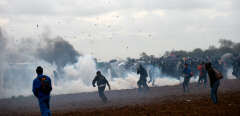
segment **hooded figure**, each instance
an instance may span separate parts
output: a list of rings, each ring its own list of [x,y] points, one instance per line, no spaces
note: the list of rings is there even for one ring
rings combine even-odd
[[[111,89],[110,85],[106,78],[102,75],[100,71],[97,71],[96,75],[93,81],[92,82],[93,87],[95,87],[95,83],[97,82],[99,96],[102,100],[103,102],[107,102],[108,99],[107,98],[104,93],[106,85],[107,84],[109,88],[110,91]]]
[[[146,69],[141,65],[139,65],[139,68],[137,70],[137,74],[140,74],[140,78],[138,82],[137,81],[138,88],[139,86],[139,91],[143,90],[142,89],[142,88],[146,90],[150,89],[149,88],[147,84],[147,79],[148,75]]]
[[[44,75],[43,74],[43,68],[40,66],[38,66],[36,70],[37,76],[33,81],[33,84],[32,91],[34,95],[38,100],[40,108],[41,114],[43,116],[51,116],[50,106],[49,102],[50,104],[50,93],[52,89],[51,80],[48,76]]]

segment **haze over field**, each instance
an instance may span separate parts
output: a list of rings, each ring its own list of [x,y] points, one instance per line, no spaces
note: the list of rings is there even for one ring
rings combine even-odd
[[[69,42],[65,40],[61,37],[49,37],[48,33],[43,33],[37,41],[31,38],[28,38],[15,42],[16,40],[8,37],[4,32],[0,31],[1,51],[0,64],[0,80],[1,84],[0,89],[0,98],[16,96],[22,95],[26,96],[31,95],[32,81],[36,76],[35,72],[35,68],[39,65],[43,66],[45,74],[49,75],[52,79],[53,83],[53,94],[58,94],[77,93],[82,92],[93,91],[97,89],[92,87],[91,82],[94,77],[97,70],[101,70],[110,82],[113,89],[127,89],[136,88],[139,75],[137,75],[135,69],[136,65],[131,66],[134,70],[123,68],[123,66],[127,66],[127,60],[114,61],[106,62],[106,65],[110,65],[110,67],[98,66],[102,63],[97,61],[93,56],[89,55],[82,54],[75,50],[73,46]],[[156,68],[159,70],[155,74],[157,78],[156,79],[155,85],[160,86],[181,84],[182,80],[165,74],[161,72],[163,70]],[[233,79],[236,78],[231,75],[232,70],[229,70],[227,74],[229,78]],[[155,64],[149,64],[146,67],[148,71]],[[234,48],[240,45],[237,43],[232,43]],[[194,78],[191,82],[196,82],[198,78]],[[223,45],[224,45],[228,42],[224,42]],[[108,72],[104,72],[105,69]]]
[[[14,39],[9,38],[0,30],[1,51],[0,64],[1,62],[0,71],[0,78],[1,86],[0,90],[1,94],[0,98],[7,97],[23,95],[31,95],[32,80],[36,77],[35,68],[39,65],[43,66],[45,74],[49,75],[53,81],[53,94],[74,93],[87,91],[91,91],[96,90],[91,86],[91,82],[94,77],[97,70],[96,68],[96,64],[93,57],[89,55],[82,55],[73,48],[71,44],[60,37],[50,38],[47,34],[43,34],[39,40],[34,40],[29,38],[22,40],[20,40],[16,43]],[[111,82],[113,89],[124,89],[135,88],[138,77],[134,72],[125,78],[118,78],[112,79],[109,73],[107,77]],[[175,81],[169,83],[178,83],[176,79]],[[54,75],[57,70],[58,74]]]
[[[177,50],[193,51],[196,47],[208,51],[208,47],[213,45],[218,47],[219,39],[226,39],[232,42],[230,48],[236,51],[240,48],[239,30],[240,30],[239,14],[240,2],[237,0],[215,0],[211,1],[207,0],[193,0],[189,1],[181,0],[171,0],[167,1],[161,0],[101,0],[95,1],[77,0],[20,0],[0,0],[0,7],[0,98],[23,95],[31,95],[32,81],[36,77],[35,68],[39,65],[43,66],[44,72],[52,78],[54,87],[53,94],[74,93],[97,90],[91,86],[91,82],[97,70],[106,70],[103,68],[99,67],[97,61],[110,61],[117,58],[117,62],[110,63],[112,67],[115,67],[114,72],[123,73],[119,78],[115,78],[111,71],[107,69],[104,73],[110,82],[113,89],[122,89],[137,88],[136,82],[139,76],[134,71],[122,70],[122,65],[126,64],[126,58],[129,57],[138,59],[143,52],[159,57],[164,55],[166,51]],[[164,74],[160,71],[156,80],[156,85],[172,85],[179,84],[181,80]],[[197,78],[192,80],[197,81]]]

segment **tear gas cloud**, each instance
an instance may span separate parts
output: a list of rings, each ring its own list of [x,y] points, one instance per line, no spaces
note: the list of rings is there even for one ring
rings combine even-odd
[[[40,65],[44,68],[44,73],[50,76],[53,82],[53,94],[62,94],[83,92],[90,91],[94,91],[97,89],[92,87],[91,82],[94,77],[97,70],[95,61],[93,57],[89,55],[82,55],[74,49],[72,45],[61,37],[50,38],[48,35],[44,34],[38,38],[26,38],[18,40],[8,37],[4,31],[0,30],[0,54],[1,52],[0,61],[0,98],[4,98],[13,96],[17,96],[21,95],[26,96],[32,94],[32,81],[36,76],[35,72],[35,68]],[[131,72],[125,74],[124,78],[112,78],[110,72],[103,73],[110,82],[113,89],[125,89],[136,88],[137,86],[138,74]],[[121,69],[113,63],[114,70],[119,73],[124,73]],[[121,70],[121,72],[118,71]]]
[[[76,58],[81,55],[76,51],[74,50],[73,46],[66,41],[64,41],[62,37],[57,37],[53,39],[49,38],[44,38],[44,40],[43,40],[45,44],[40,45],[41,47],[37,49],[36,53],[38,58],[42,59],[52,64],[54,64],[60,69],[61,69],[68,64],[72,64],[76,63],[78,59]]]
[[[96,91],[97,89],[92,87],[92,81],[94,77],[97,70],[101,70],[108,80],[111,85],[112,89],[116,90],[121,89],[129,89],[136,88],[139,77],[136,73],[136,64],[129,66],[127,70],[125,66],[126,61],[114,61],[109,63],[111,68],[106,68],[97,66],[95,59],[91,55],[81,54],[77,51],[74,48],[69,42],[65,40],[61,37],[51,37],[44,33],[37,38],[26,38],[18,40],[8,37],[6,33],[0,29],[0,94],[0,98],[4,98],[9,97],[22,95],[25,96],[32,95],[32,81],[36,76],[35,72],[35,68],[40,65],[44,70],[44,74],[51,76],[53,86],[53,90],[52,94],[63,94]],[[153,74],[155,78],[155,85],[157,86],[174,85],[182,83],[182,79],[173,78],[167,75],[163,75],[160,69],[155,66],[151,65],[147,65],[146,68],[149,72],[150,69],[154,69]],[[195,78],[190,81],[192,82],[196,82],[198,78]]]

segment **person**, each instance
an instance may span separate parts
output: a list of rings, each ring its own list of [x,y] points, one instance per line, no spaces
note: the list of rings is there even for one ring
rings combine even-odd
[[[143,88],[145,92],[146,90],[150,89],[149,88],[147,84],[147,79],[148,75],[146,69],[140,64],[138,69],[137,70],[137,74],[140,74],[140,78],[137,83],[139,89],[137,90],[142,91]]]
[[[149,73],[150,81],[149,79],[148,83],[152,82],[152,86],[155,86],[155,79],[160,75],[160,71],[158,67],[156,66],[158,65],[154,65],[150,67]]]
[[[236,78],[240,79],[240,56],[239,56],[234,60],[233,65],[233,69],[232,76],[233,74]]]
[[[155,73],[153,65],[151,68],[150,66],[149,75],[150,79],[148,83],[152,82],[152,86],[154,86],[155,82],[155,74],[153,73]]]
[[[184,79],[183,84],[183,89],[184,93],[187,92],[189,92],[189,83],[190,79],[193,75],[193,74],[188,66],[189,65],[185,63],[184,65],[183,74]]]
[[[203,61],[197,68],[199,71],[199,76],[198,85],[199,87],[202,82],[203,82],[205,88],[207,85],[207,72]]]
[[[50,105],[50,94],[52,90],[51,80],[49,76],[43,75],[43,68],[40,66],[38,66],[36,70],[37,76],[33,81],[33,84],[32,91],[34,95],[38,100],[39,105],[40,107],[40,111],[42,116],[51,116]]]
[[[209,78],[210,82],[211,92],[211,98],[214,104],[217,104],[218,102],[217,91],[220,84],[220,80],[218,78],[217,80],[216,73],[212,67],[211,63],[209,62],[210,63],[206,63],[205,66],[208,73]]]
[[[110,91],[111,89],[110,85],[106,78],[102,75],[100,71],[97,71],[96,75],[93,81],[92,82],[93,87],[97,87],[95,85],[96,81],[97,83],[99,96],[105,104],[108,100],[104,93],[106,85],[106,83]]]

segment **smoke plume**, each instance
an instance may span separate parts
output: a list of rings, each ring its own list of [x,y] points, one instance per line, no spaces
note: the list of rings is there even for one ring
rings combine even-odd
[[[76,63],[78,59],[77,59],[80,55],[73,47],[70,43],[66,41],[61,37],[57,37],[52,39],[50,38],[44,38],[44,44],[40,46],[41,47],[37,49],[36,53],[37,57],[46,61],[52,64],[58,65],[57,66],[58,68],[62,68],[68,64],[72,64]]]
[[[160,68],[156,65],[155,61],[166,58],[165,57],[159,58],[152,56],[143,55],[140,59],[129,59],[118,61],[119,60],[114,60],[107,62],[97,62],[91,55],[83,55],[76,51],[72,45],[62,37],[51,37],[43,33],[39,38],[10,38],[0,27],[0,94],[0,98],[23,95],[25,96],[32,95],[32,82],[36,76],[35,69],[38,65],[42,66],[44,70],[44,74],[49,75],[53,83],[53,94],[62,94],[83,92],[90,91],[96,91],[97,89],[92,87],[91,82],[93,79],[97,70],[100,70],[109,81],[110,84],[114,90],[121,89],[127,89],[136,88],[139,77],[136,73],[136,67],[139,62],[144,63],[148,73],[152,69],[153,74],[149,73],[150,75],[154,76],[156,86],[174,85],[182,83],[182,78],[172,77],[168,75]],[[187,56],[206,57],[209,53],[213,56],[220,57],[226,61],[240,52],[236,51],[240,48],[238,44],[226,41],[221,41],[223,45],[218,49],[208,49],[204,51],[200,49],[194,50],[193,52],[179,51],[172,51],[177,56]],[[194,78],[190,82],[196,82],[198,78]],[[232,47],[227,47],[230,43]],[[174,59],[170,61],[174,61],[179,59]],[[230,55],[224,53],[232,53]],[[178,67],[178,65],[174,65],[174,67]]]

